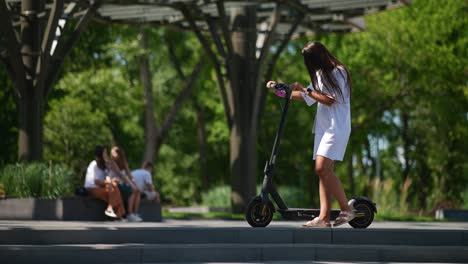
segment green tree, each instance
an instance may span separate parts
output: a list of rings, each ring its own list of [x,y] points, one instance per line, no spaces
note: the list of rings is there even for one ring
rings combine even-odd
[[[106,115],[97,109],[93,109],[90,102],[83,101],[77,98],[70,97],[66,97],[61,100],[55,100],[50,102],[50,109],[45,118],[44,130],[45,156],[46,159],[67,164],[82,177],[89,162],[93,159],[94,147],[98,144],[108,145],[112,141],[111,133],[107,125],[107,120]]]

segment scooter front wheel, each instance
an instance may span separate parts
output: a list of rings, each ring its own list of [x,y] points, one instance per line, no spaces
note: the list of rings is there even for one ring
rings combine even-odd
[[[273,204],[269,200],[266,204],[262,202],[261,197],[256,197],[251,200],[247,207],[246,218],[247,222],[253,227],[266,227],[270,223],[273,218],[274,210]]]

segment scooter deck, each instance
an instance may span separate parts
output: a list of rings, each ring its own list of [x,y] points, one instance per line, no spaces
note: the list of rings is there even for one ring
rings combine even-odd
[[[310,220],[320,215],[320,210],[318,209],[295,208],[289,208],[287,209],[278,209],[277,211],[281,214],[284,219],[291,220]],[[331,220],[335,220],[338,217],[340,210],[331,210],[331,217],[330,215]]]

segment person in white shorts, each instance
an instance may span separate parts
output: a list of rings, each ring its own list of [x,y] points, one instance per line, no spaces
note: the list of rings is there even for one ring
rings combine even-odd
[[[147,161],[143,162],[143,163],[141,168],[133,171],[132,172],[137,188],[138,188],[144,197],[145,199],[153,201],[159,203],[160,201],[160,196],[158,192],[156,190],[154,185],[152,181],[152,175],[153,167],[151,162]]]
[[[351,129],[350,103],[351,91],[351,84],[350,73],[346,66],[330,53],[324,45],[319,42],[308,42],[302,50],[305,65],[308,71],[311,81],[307,88],[297,82],[291,85],[292,90],[291,100],[305,101],[309,107],[317,101],[317,112],[314,127],[315,138],[314,143],[314,151],[315,169],[320,179],[319,185],[320,199],[320,215],[303,225],[307,227],[330,227],[331,203],[332,195],[336,198],[339,204],[341,211],[333,226],[339,226],[352,220],[355,216],[354,208],[348,203],[341,181],[334,173],[334,162],[343,160]],[[284,97],[284,92],[273,89],[274,94]],[[275,81],[268,81],[267,88],[274,87]]]

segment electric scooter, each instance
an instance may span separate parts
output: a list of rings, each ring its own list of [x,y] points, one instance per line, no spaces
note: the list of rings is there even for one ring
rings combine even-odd
[[[270,159],[266,163],[264,170],[264,178],[262,188],[260,194],[252,199],[249,203],[247,208],[246,217],[247,222],[253,227],[266,227],[272,221],[274,212],[278,212],[284,219],[291,220],[310,220],[320,215],[320,209],[292,208],[288,208],[278,192],[272,181],[274,172],[275,162],[278,153],[280,141],[283,131],[292,91],[289,85],[280,83],[276,83],[273,88],[285,92],[285,101],[278,129],[277,130]],[[367,228],[373,221],[374,217],[374,213],[377,213],[376,204],[366,197],[360,196],[356,196],[349,200],[349,204],[353,206],[356,212],[356,217],[348,223],[355,228]],[[334,220],[338,217],[340,210],[331,210],[331,220]],[[269,197],[269,195],[276,204],[278,209],[276,209]]]

